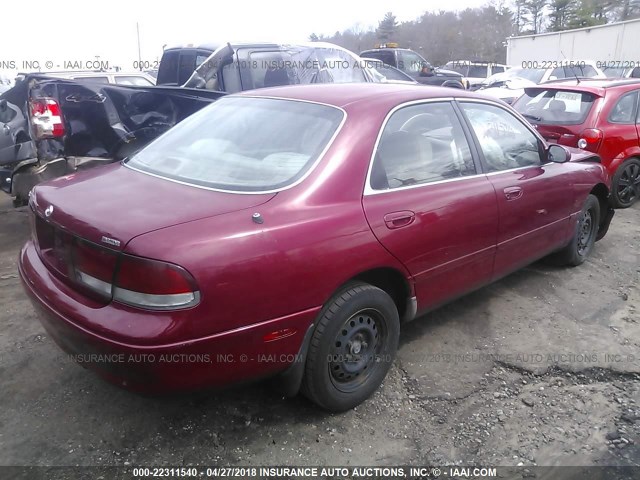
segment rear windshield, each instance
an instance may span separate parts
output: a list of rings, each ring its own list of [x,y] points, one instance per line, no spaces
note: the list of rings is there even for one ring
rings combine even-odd
[[[152,174],[195,185],[221,190],[239,192],[251,192],[275,190],[288,186],[304,176],[326,148],[343,119],[343,111],[334,107],[292,100],[226,97],[221,99],[178,124],[127,161],[129,166]]]
[[[584,92],[549,89],[525,89],[525,94],[514,103],[513,107],[529,120],[535,123],[563,125],[574,125],[583,123],[592,107],[596,97],[592,94]]]

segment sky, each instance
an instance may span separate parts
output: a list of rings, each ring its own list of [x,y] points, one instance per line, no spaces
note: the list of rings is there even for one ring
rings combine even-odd
[[[50,67],[54,69],[79,68],[86,66],[88,61],[109,62],[110,66],[117,65],[126,70],[133,70],[138,56],[136,23],[140,30],[140,56],[143,61],[153,63],[160,59],[163,45],[236,41],[273,41],[291,43],[306,41],[311,33],[330,35],[357,25],[362,29],[376,26],[387,11],[392,11],[399,21],[415,20],[426,11],[457,10],[484,5],[489,0],[385,0],[354,1],[344,0],[291,0],[271,1],[245,0],[241,2],[217,0],[152,1],[148,0],[64,0],[54,1],[31,0],[27,2],[7,1],[0,9],[3,19],[0,47],[0,69],[8,69],[7,62],[14,61],[17,70],[27,70],[37,62],[43,71]]]

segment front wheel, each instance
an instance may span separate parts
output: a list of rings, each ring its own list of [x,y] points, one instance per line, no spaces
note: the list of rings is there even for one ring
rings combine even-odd
[[[571,242],[562,250],[553,256],[554,263],[573,266],[578,266],[584,262],[591,252],[597,236],[600,223],[600,205],[598,199],[595,195],[590,194],[587,199],[579,216]]]
[[[636,158],[632,158],[623,163],[617,170],[613,178],[612,198],[615,208],[628,208],[636,201],[640,195],[640,160]]]
[[[311,401],[328,410],[339,412],[353,408],[365,400],[379,387],[386,375],[395,357],[399,336],[399,317],[397,309],[391,297],[384,291],[371,285],[362,283],[354,283],[334,296],[325,307],[311,340],[305,370],[302,391]]]

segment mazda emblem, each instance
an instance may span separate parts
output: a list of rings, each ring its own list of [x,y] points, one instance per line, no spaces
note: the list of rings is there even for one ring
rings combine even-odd
[[[46,217],[48,218],[49,217],[52,215],[54,209],[53,205],[49,205],[45,210],[44,212]]]

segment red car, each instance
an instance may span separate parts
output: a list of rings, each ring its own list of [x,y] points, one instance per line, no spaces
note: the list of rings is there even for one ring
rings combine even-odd
[[[502,102],[447,88],[374,84],[332,84],[274,88],[228,96],[188,118],[128,160],[39,184],[30,194],[33,234],[20,253],[19,271],[27,292],[42,314],[42,322],[53,339],[76,360],[110,380],[132,389],[156,392],[218,386],[279,374],[285,390],[291,395],[300,389],[319,406],[336,411],[348,409],[368,398],[383,381],[397,350],[400,324],[547,255],[569,265],[581,264],[607,229],[614,211],[608,207],[609,179],[595,154],[548,145],[526,121]]]
[[[612,177],[612,200],[615,207],[624,208],[631,206],[640,196],[640,114],[638,110],[638,102],[640,90],[640,79],[604,80],[583,79],[549,83],[525,89],[525,94],[514,104],[514,108],[526,117],[548,141],[568,146],[581,148],[598,154]]]

